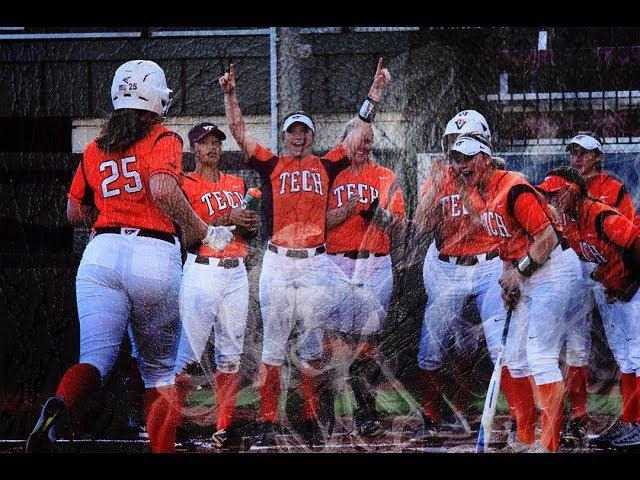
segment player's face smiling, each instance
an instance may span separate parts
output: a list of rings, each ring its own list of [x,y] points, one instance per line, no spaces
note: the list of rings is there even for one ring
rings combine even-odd
[[[210,134],[194,144],[192,151],[195,156],[196,162],[209,166],[217,167],[220,159],[222,147],[222,143],[219,138],[212,134]]]
[[[297,122],[289,127],[284,136],[284,142],[287,154],[297,158],[302,158],[308,154],[313,140],[313,131],[304,124]]]
[[[353,156],[352,162],[356,165],[365,163],[368,159],[372,149],[373,139],[373,135],[369,134],[363,139],[358,147],[355,152]]]
[[[472,156],[465,155],[458,152],[453,151],[448,155],[453,166],[454,173],[470,187],[477,185],[481,180],[487,167],[484,154],[479,153]]]
[[[587,150],[578,145],[573,145],[570,150],[570,165],[577,170],[581,176],[586,177],[591,176],[596,173],[596,166],[599,156],[597,150]]]

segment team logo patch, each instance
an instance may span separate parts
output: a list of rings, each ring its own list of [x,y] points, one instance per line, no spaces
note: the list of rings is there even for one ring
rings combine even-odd
[[[455,124],[459,130],[466,124],[466,120],[461,118],[461,119],[456,120]]]
[[[140,230],[138,229],[125,228],[124,230],[124,234],[127,235],[138,234],[136,233]]]
[[[125,91],[127,90],[127,86],[126,85],[120,84],[118,87],[118,91]]]
[[[214,127],[211,125],[206,125],[208,126],[204,126],[203,129],[206,129],[204,130],[209,131],[213,129]]]

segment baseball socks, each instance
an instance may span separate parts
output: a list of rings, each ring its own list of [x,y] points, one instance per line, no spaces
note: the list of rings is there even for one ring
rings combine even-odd
[[[441,377],[441,369],[429,370],[420,369],[421,397],[423,410],[426,416],[429,417],[434,424],[438,424],[440,413],[441,400],[443,389],[443,383]]]
[[[317,418],[318,406],[317,371],[313,366],[318,362],[309,362],[309,367],[304,366],[300,368],[299,376],[300,384],[300,388],[302,399],[302,420],[312,420]]]
[[[180,421],[180,412],[178,396],[175,385],[164,386],[166,387],[147,388],[145,393],[146,401],[146,421],[147,429],[152,453],[169,453],[175,451],[176,431],[178,425]]]
[[[455,410],[459,412],[466,412],[470,395],[470,381],[473,376],[473,359],[470,355],[462,353],[458,356],[457,360],[452,366],[453,376],[457,387],[453,395],[452,402]]]
[[[620,380],[620,392],[622,404],[622,410],[620,420],[624,422],[629,423],[637,421],[639,415],[638,400],[638,394],[640,394],[640,382],[636,377],[635,372],[629,373],[621,373]]]
[[[216,430],[228,429],[232,422],[235,404],[239,383],[239,372],[229,373],[215,371],[215,384],[217,401]]]
[[[281,367],[264,363],[261,363],[260,367],[259,376],[260,408],[260,420],[277,423],[278,419],[278,407],[281,384]]]
[[[562,418],[563,402],[565,391],[564,381],[559,381],[536,386],[539,393],[541,416],[541,445],[551,452],[556,452],[559,447],[560,434],[562,423]]]
[[[91,364],[85,363],[78,363],[67,369],[56,390],[56,395],[64,399],[68,411],[71,411],[72,408],[78,401],[99,390],[101,383],[101,376],[97,368]]]
[[[517,439],[524,444],[533,444],[535,440],[535,427],[536,417],[535,402],[533,396],[533,391],[531,385],[531,380],[529,376],[518,378],[512,377],[507,367],[503,367],[501,381],[502,390],[506,398],[510,408],[515,416],[517,425]]]
[[[571,409],[571,418],[581,418],[586,417],[587,413],[586,405],[587,403],[587,394],[588,366],[579,366],[581,367],[568,366],[567,370],[566,381],[567,395]]]

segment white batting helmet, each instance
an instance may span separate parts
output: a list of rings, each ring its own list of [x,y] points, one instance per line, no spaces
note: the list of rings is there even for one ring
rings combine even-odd
[[[164,72],[161,67],[154,62],[146,60],[133,60],[125,63],[116,70],[111,87],[111,99],[115,110],[129,108],[155,112],[159,115],[164,116],[168,110],[171,102],[170,97],[172,91],[168,88]]]
[[[486,118],[481,114],[474,110],[465,110],[456,114],[447,124],[441,141],[443,152],[446,155],[447,154],[446,141],[448,135],[455,134],[456,136],[461,134],[476,133],[480,135],[491,143],[491,133]]]

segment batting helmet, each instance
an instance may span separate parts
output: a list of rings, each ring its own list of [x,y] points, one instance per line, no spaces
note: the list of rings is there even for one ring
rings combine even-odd
[[[111,99],[115,110],[129,108],[155,112],[159,115],[164,116],[168,110],[171,102],[170,97],[172,91],[167,86],[165,75],[161,67],[154,62],[146,60],[133,60],[125,63],[116,70],[111,87]]]
[[[449,145],[459,134],[477,133],[491,143],[491,133],[487,121],[483,115],[474,110],[465,110],[458,113],[447,123],[441,142],[443,152],[446,156]],[[449,141],[449,135],[456,135]]]

